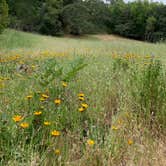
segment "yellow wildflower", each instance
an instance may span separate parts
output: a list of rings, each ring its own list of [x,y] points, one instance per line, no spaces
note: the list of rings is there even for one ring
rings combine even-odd
[[[132,145],[133,144],[133,140],[129,139],[128,140],[128,145]]]
[[[85,96],[84,93],[80,93],[79,92],[78,97],[84,97]]]
[[[88,139],[87,142],[88,145],[92,146],[96,143],[91,139]]]
[[[45,120],[44,125],[47,126],[51,125],[51,122],[47,121],[46,122]]]
[[[62,82],[62,86],[65,87],[67,87],[67,83],[66,82]]]
[[[55,130],[51,132],[51,135],[54,136],[60,136],[60,132],[56,130]]]
[[[118,127],[113,125],[111,128],[113,130],[118,130],[119,128]]]
[[[84,103],[81,104],[84,109],[87,109],[88,108],[88,104]]]
[[[57,105],[61,104],[61,100],[60,99],[56,99],[55,98],[54,103]]]
[[[19,115],[15,115],[12,119],[16,122],[18,122],[22,120],[23,118],[23,117]]]
[[[81,112],[85,111],[86,110],[82,107],[78,109],[80,113]]]
[[[57,155],[60,155],[60,150],[59,149],[55,149],[54,153]]]
[[[37,111],[33,113],[35,114],[34,115],[38,116],[42,114],[42,112],[41,111]]]
[[[41,97],[46,99],[50,97],[46,94],[42,94],[41,96],[43,96]]]
[[[36,68],[36,65],[33,65],[31,66],[33,70]]]
[[[33,96],[31,95],[29,95],[25,97],[29,100],[33,98]]]
[[[81,101],[84,101],[85,100],[84,97],[79,97],[80,102]]]
[[[22,124],[21,122],[20,127],[24,128],[24,129],[29,127],[29,124],[25,122],[23,123]]]
[[[40,101],[45,101],[47,99],[42,97],[41,96]]]

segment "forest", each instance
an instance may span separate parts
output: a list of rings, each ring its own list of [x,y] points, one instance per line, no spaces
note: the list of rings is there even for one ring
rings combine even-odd
[[[24,31],[35,32],[48,35],[53,35],[60,36],[66,34],[81,35],[85,34],[104,33],[111,33],[134,39],[140,40],[144,40],[154,42],[158,41],[165,40],[166,36],[166,5],[161,3],[157,3],[145,1],[137,1],[126,3],[122,0],[111,0],[110,3],[105,3],[101,0],[35,0],[25,0],[27,1],[19,0],[14,1],[12,0],[0,0],[0,27],[1,31],[7,25],[11,28]]]

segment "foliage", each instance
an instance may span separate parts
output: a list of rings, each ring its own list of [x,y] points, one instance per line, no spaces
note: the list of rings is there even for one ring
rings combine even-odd
[[[108,6],[104,4],[101,0],[87,0],[85,1],[84,2],[87,9],[88,9],[89,17],[90,20],[89,21],[93,24],[93,28],[92,32],[96,33],[103,32],[108,32],[109,30],[108,31],[108,26],[110,22],[110,12]]]
[[[81,3],[75,3],[73,4],[67,5],[63,10],[62,14],[63,24],[64,22],[64,27],[66,32],[69,33],[73,34],[78,35],[86,33],[89,33],[91,28],[90,26],[91,26],[88,20],[89,20],[89,18],[88,9]]]
[[[6,0],[0,0],[0,34],[4,29],[4,27],[5,29],[8,23],[8,6],[6,2]]]
[[[64,33],[77,35],[99,33],[112,33],[131,38],[141,40],[146,40],[152,42],[154,42],[166,39],[166,33],[165,29],[166,23],[166,5],[161,3],[157,3],[145,1],[138,1],[125,3],[123,0],[119,0],[117,1],[111,0],[110,4],[106,4],[101,0],[41,0],[32,0],[26,1],[18,0],[14,2],[11,0],[7,0],[9,7],[10,23],[10,27],[21,30],[38,32],[43,34],[52,35],[63,35]]]
[[[62,0],[47,0],[46,2],[42,4],[42,6],[40,10],[39,23],[39,32],[44,33],[42,34],[53,35],[61,35],[62,33],[62,24],[59,17],[60,17],[60,13],[62,9]]]
[[[28,1],[17,0],[14,4],[12,0],[8,0],[9,7],[10,21],[10,27],[17,29],[28,31],[33,31],[49,35],[62,35],[64,32],[74,34],[76,35],[88,33],[94,33],[98,31],[102,31],[107,32],[107,25],[109,18],[109,11],[107,7],[104,3],[99,0],[87,1],[84,2],[80,0],[74,0],[70,1],[64,0],[48,0],[36,1],[32,0]]]
[[[154,42],[160,40],[165,40],[165,29],[162,28],[166,26],[165,21],[166,15],[165,17],[166,9],[164,4],[153,3],[146,1],[140,1],[125,3],[123,1],[119,1],[110,5],[110,14],[111,20],[110,27],[113,33],[119,34],[123,36],[141,40],[146,40]],[[158,20],[161,19],[160,21]]]

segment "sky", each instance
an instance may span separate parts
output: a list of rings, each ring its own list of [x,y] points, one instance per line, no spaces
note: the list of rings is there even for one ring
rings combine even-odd
[[[150,1],[157,2],[162,2],[166,4],[166,0],[152,0]],[[133,0],[123,0],[127,2],[130,1],[135,1]]]
[[[161,2],[165,4],[166,4],[166,0],[148,0],[150,1],[157,2]],[[124,0],[126,2],[133,1],[135,0]],[[107,0],[103,0],[105,1]]]

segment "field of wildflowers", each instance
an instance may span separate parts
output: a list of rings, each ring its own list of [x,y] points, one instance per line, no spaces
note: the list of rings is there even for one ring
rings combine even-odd
[[[166,50],[166,44],[152,44],[134,41],[120,38],[108,41],[103,41],[95,36],[92,36],[81,39],[67,38],[56,38],[41,36],[8,30],[0,37],[0,165],[6,165],[13,166],[17,165],[44,166],[56,165],[87,166],[136,165],[164,165],[166,161],[165,151],[166,121],[166,72],[164,57]]]

